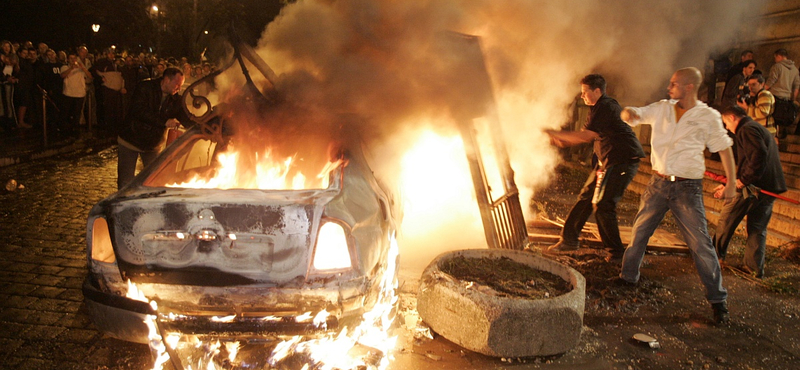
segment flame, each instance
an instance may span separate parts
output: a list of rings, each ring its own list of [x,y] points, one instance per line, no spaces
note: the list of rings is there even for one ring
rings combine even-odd
[[[390,351],[395,347],[397,336],[389,336],[389,329],[393,321],[393,309],[397,301],[396,291],[397,287],[396,273],[399,250],[395,235],[389,235],[390,245],[387,257],[387,264],[381,281],[379,298],[373,309],[363,314],[361,324],[352,330],[345,327],[338,333],[329,333],[318,339],[307,339],[302,336],[295,336],[277,343],[267,360],[270,366],[277,366],[288,357],[298,354],[305,356],[308,362],[302,368],[329,369],[353,369],[357,368],[378,369],[385,369],[389,363]],[[170,360],[166,346],[179,350],[186,347],[192,347],[204,355],[182,359],[187,369],[222,370],[216,363],[217,358],[223,351],[227,352],[227,361],[234,364],[240,348],[240,342],[227,342],[222,345],[219,340],[206,342],[200,341],[197,337],[175,333],[167,333],[167,338],[163,338],[157,327],[156,316],[148,314],[145,321],[149,330],[149,343],[154,359],[153,370],[162,370],[164,364]],[[294,318],[298,322],[312,322],[317,327],[326,329],[327,319],[331,314],[325,310],[315,313],[307,312]],[[149,300],[129,279],[127,297],[149,303],[157,310],[156,301]],[[363,357],[350,353],[357,344],[369,349],[369,353]],[[226,322],[233,320],[235,316],[213,317],[213,321]],[[273,316],[267,316],[262,319],[268,321],[281,320]],[[167,316],[171,318],[177,317],[171,313]]]
[[[164,339],[159,332],[156,323],[157,317],[154,315],[146,315],[144,322],[148,328],[148,341],[154,360],[153,370],[158,370],[163,368],[163,364],[169,360]],[[152,308],[157,311],[158,307],[156,302],[148,299],[138,287],[128,279],[127,281],[128,289],[126,293],[126,297],[139,301],[149,303]],[[169,345],[175,345],[179,339],[171,335],[167,339]]]
[[[344,369],[367,368],[384,369],[388,366],[390,358],[390,351],[396,346],[397,336],[389,336],[389,328],[393,321],[392,311],[397,301],[396,289],[397,285],[395,274],[397,267],[396,263],[399,250],[395,236],[390,235],[391,243],[387,258],[388,264],[380,284],[381,288],[380,297],[373,309],[363,314],[361,324],[351,331],[346,326],[336,335],[331,334],[320,339],[304,340],[302,336],[295,336],[278,344],[271,354],[269,361],[271,366],[275,366],[292,354],[304,354],[314,363],[310,364],[316,369]],[[371,349],[376,352],[378,359],[377,363],[353,355],[349,352],[358,344]],[[324,309],[314,317],[314,323],[318,326],[325,322],[328,314]]]
[[[245,163],[246,156],[241,152],[234,150],[232,144],[227,153],[220,153],[217,157],[218,166],[214,175],[210,178],[197,174],[193,176],[190,180],[179,183],[176,182],[164,185],[170,187],[205,189],[230,189],[234,188],[248,189],[290,190],[313,189],[323,189],[329,186],[329,173],[342,164],[342,160],[328,162],[314,179],[317,181],[308,181],[306,176],[296,169],[295,163],[297,159],[293,156],[281,159],[273,157],[271,149],[253,153],[254,166],[252,171],[247,171]]]

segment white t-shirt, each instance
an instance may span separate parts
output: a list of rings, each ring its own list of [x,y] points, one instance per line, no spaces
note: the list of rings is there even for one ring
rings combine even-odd
[[[66,96],[76,98],[82,98],[86,96],[86,89],[84,77],[85,73],[79,68],[73,68],[64,80],[63,87],[63,94]],[[71,66],[65,65],[61,67],[60,73],[63,73],[70,69]]]
[[[104,81],[103,85],[108,88],[117,91],[121,90],[124,86],[124,81],[121,72],[117,71],[112,71],[102,72],[98,71],[97,73],[102,76]]]

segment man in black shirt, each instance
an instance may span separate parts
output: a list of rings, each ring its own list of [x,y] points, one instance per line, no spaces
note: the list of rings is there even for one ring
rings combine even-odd
[[[590,108],[588,121],[581,132],[548,132],[554,145],[561,147],[571,146],[594,141],[594,159],[595,165],[566,220],[558,243],[548,248],[547,252],[552,253],[567,252],[577,250],[579,246],[579,236],[584,224],[594,211],[600,236],[605,248],[611,253],[607,261],[620,262],[625,249],[620,237],[616,211],[616,205],[622,197],[625,190],[638,171],[639,159],[645,156],[641,144],[629,125],[620,119],[621,107],[617,101],[605,95],[606,87],[606,80],[600,74],[590,74],[581,79],[581,97]]]
[[[771,217],[773,205],[776,198],[759,192],[763,190],[777,194],[785,192],[787,188],[778,150],[774,137],[765,127],[747,116],[745,110],[738,106],[728,106],[721,110],[722,119],[727,129],[735,134],[734,144],[737,161],[736,187],[737,191],[733,201],[725,204],[722,208],[715,235],[713,239],[718,256],[721,261],[725,259],[729,243],[742,219],[747,216],[747,236],[744,259],[744,268],[751,271],[758,278],[763,277],[765,256],[767,227]],[[723,185],[719,185],[715,192],[715,197],[720,198]]]

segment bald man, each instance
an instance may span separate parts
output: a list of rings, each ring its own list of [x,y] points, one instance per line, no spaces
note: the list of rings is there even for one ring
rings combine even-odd
[[[667,211],[671,211],[689,248],[702,283],[705,287],[707,300],[711,303],[715,322],[721,324],[728,321],[727,292],[722,285],[721,268],[711,239],[708,232],[704,206],[702,180],[705,170],[704,148],[719,153],[726,175],[730,179],[720,195],[729,203],[736,194],[735,167],[731,146],[732,142],[722,123],[720,114],[697,99],[697,91],[702,81],[701,72],[695,68],[684,68],[675,72],[671,78],[668,88],[670,99],[657,102],[641,108],[625,107],[620,117],[630,125],[648,124],[652,125],[651,146],[651,162],[653,173],[649,184],[640,201],[640,206],[633,225],[631,242],[624,253],[620,277],[625,283],[636,284],[640,276],[640,267],[650,238],[663,219]]]

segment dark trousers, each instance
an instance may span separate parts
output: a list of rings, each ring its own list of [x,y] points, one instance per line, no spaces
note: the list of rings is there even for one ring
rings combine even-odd
[[[561,234],[562,239],[568,244],[577,244],[582,228],[590,216],[594,212],[602,242],[605,248],[615,255],[622,256],[625,249],[620,237],[616,209],[616,205],[622,197],[626,189],[638,171],[639,161],[612,165],[605,168],[605,173],[598,188],[597,183],[597,167],[592,171],[578,197],[578,201],[569,212]],[[596,204],[591,201],[595,198],[595,191],[599,191]]]
[[[137,161],[141,155],[141,157],[144,167],[148,166],[155,160],[159,153],[159,151],[149,151],[143,152],[134,150],[120,144],[118,147],[118,189],[120,189],[132,182],[135,177],[135,172]]]
[[[733,201],[724,205],[721,211],[720,217],[713,240],[718,257],[722,259],[726,257],[727,251],[730,241],[743,218],[747,216],[746,230],[747,236],[744,259],[745,266],[756,272],[757,276],[763,276],[766,244],[767,227],[771,218],[775,198],[759,193],[746,197],[738,192]]]
[[[80,125],[80,120],[85,98],[78,98],[66,96],[63,96],[63,115],[62,122],[66,125],[62,128],[67,131],[77,131]]]
[[[104,128],[111,136],[117,136],[119,133],[122,125],[123,115],[123,96],[120,91],[118,91],[104,87],[102,87],[102,94],[103,98],[102,103],[102,112]]]

